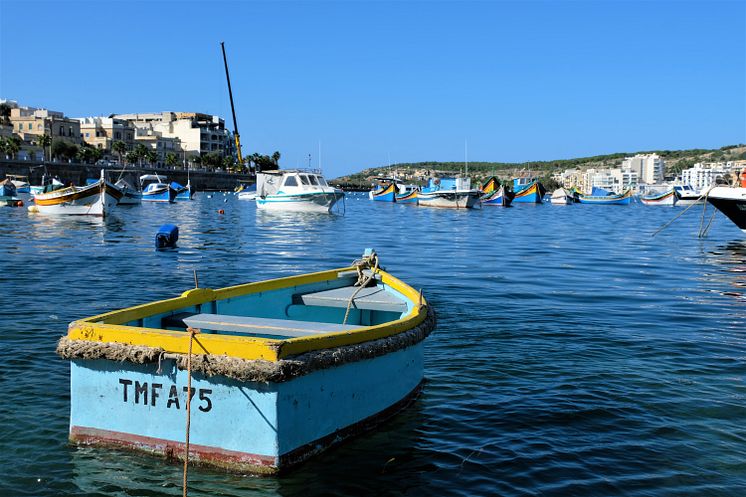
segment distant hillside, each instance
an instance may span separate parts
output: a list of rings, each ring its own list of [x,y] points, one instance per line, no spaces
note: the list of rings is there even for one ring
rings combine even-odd
[[[610,168],[620,166],[624,158],[638,154],[646,154],[655,153],[661,156],[666,162],[667,175],[674,175],[698,162],[713,162],[746,159],[746,144],[724,146],[718,149],[658,150],[631,152],[624,152],[590,157],[518,163],[490,162],[469,162],[469,176],[476,181],[482,181],[493,175],[506,179],[514,177],[523,172],[530,172],[543,178],[547,184],[552,173],[569,169]],[[428,176],[438,173],[445,174],[464,173],[464,162],[448,162],[426,161],[414,163],[399,163],[387,166],[366,169],[360,172],[340,177],[332,180],[333,184],[360,185],[369,185],[373,177],[380,176],[396,176],[409,181],[424,181]]]

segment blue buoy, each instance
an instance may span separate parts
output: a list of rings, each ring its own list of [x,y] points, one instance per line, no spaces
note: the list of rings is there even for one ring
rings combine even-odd
[[[156,249],[173,248],[175,247],[179,236],[179,230],[178,226],[171,224],[165,224],[160,227],[155,237],[155,245]]]

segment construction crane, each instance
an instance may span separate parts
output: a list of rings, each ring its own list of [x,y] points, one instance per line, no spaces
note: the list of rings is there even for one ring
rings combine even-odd
[[[236,116],[233,99],[230,79],[225,49],[224,42],[220,42],[224,61],[226,77],[227,81],[230,101],[233,120],[234,128],[234,135],[238,161],[241,166],[243,166],[243,159],[240,142],[240,137],[238,129]]]

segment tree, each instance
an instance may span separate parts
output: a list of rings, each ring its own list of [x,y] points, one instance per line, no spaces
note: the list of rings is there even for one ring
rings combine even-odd
[[[119,162],[123,164],[123,156],[127,151],[127,147],[125,143],[121,141],[115,141],[112,145],[112,151],[116,152],[118,154],[119,158]]]
[[[142,162],[147,156],[148,148],[144,145],[141,143],[136,145],[133,152],[137,158],[136,160],[139,161],[140,166],[142,166]]]
[[[50,146],[52,142],[52,139],[50,135],[46,133],[37,136],[35,140],[37,146],[41,147],[46,160],[51,160],[51,147],[48,156],[46,152],[46,147]]]
[[[279,168],[279,158],[280,160],[281,155],[279,151],[275,151],[272,155],[271,158],[275,165],[278,166],[277,168]]]
[[[138,162],[139,158],[138,154],[134,151],[129,151],[125,156],[126,163],[127,162],[131,164],[134,164]]]
[[[165,160],[165,164],[170,167],[174,167],[178,162],[178,158],[175,153],[171,152],[170,152],[166,155]]]
[[[5,144],[4,151],[9,158],[13,159],[20,149],[21,141],[17,136],[10,136],[5,139]]]
[[[145,153],[145,157],[148,163],[152,165],[154,163],[158,160],[158,155],[155,151],[151,150],[147,150]]]
[[[7,125],[10,124],[10,119],[11,109],[10,105],[6,103],[2,103],[1,105],[0,103],[0,118],[2,118],[2,123]]]

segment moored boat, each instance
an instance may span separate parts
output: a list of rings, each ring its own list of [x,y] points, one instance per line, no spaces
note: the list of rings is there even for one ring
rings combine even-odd
[[[719,210],[735,224],[739,228],[746,234],[746,173],[744,173],[744,180],[742,180],[742,186],[738,187],[719,186],[710,189],[705,196],[706,200]]]
[[[114,185],[121,190],[122,196],[119,200],[119,205],[136,205],[141,203],[142,199],[142,193],[129,183],[125,179],[121,178]]]
[[[324,212],[329,213],[336,203],[344,198],[344,193],[339,189],[329,186],[319,170],[274,170],[257,172],[257,193],[256,200],[258,208],[268,210],[306,212]]]
[[[96,182],[82,187],[71,186],[35,195],[34,200],[34,205],[29,207],[30,211],[43,214],[60,215],[88,215],[105,217],[121,198],[122,194],[118,188],[105,180],[105,172],[101,169],[101,178]]]
[[[632,190],[629,189],[620,194],[600,195],[589,195],[579,194],[578,199],[581,204],[610,205],[629,205],[631,202],[632,194]]]
[[[563,188],[559,188],[554,191],[551,196],[550,203],[557,205],[568,205],[574,203],[574,196]]]
[[[493,206],[510,207],[514,197],[514,195],[512,191],[506,189],[505,186],[500,186],[499,188],[488,193],[483,194],[480,199],[483,206]]]
[[[0,182],[0,197],[15,197],[17,190],[15,185],[8,177]]]
[[[177,192],[170,184],[166,183],[166,177],[155,174],[148,174],[140,176],[140,180],[142,195],[141,200],[148,202],[155,202],[174,203]]]
[[[11,175],[9,174],[5,176],[12,182],[16,189],[16,193],[30,193],[30,184],[27,176],[19,175]]]
[[[442,178],[430,178],[427,187],[421,189],[418,195],[418,206],[445,208],[474,208],[480,205],[481,192],[476,189],[471,189],[470,178],[454,177],[444,177]]]
[[[513,183],[513,191],[515,195],[512,202],[519,203],[533,203],[540,204],[546,191],[542,184],[538,180],[537,178],[527,177],[520,178],[514,178]]]
[[[678,185],[674,186],[674,193],[676,197],[675,205],[682,206],[695,204],[704,202],[703,195],[698,192],[690,185],[686,184],[687,185]]]
[[[404,186],[404,191],[400,193],[396,193],[396,203],[407,204],[412,204],[417,205],[419,201],[419,189],[415,187]]]
[[[192,200],[194,193],[192,189],[190,181],[184,186],[176,182],[171,182],[170,187],[176,191],[176,194],[174,198],[177,201],[181,201]]]
[[[396,202],[397,187],[395,179],[391,178],[376,178],[376,182],[373,187],[369,192],[369,199],[374,201],[387,202]]]
[[[374,252],[366,250],[366,256],[349,267],[218,289],[194,288],[173,299],[145,304],[75,321],[58,344],[57,353],[70,361],[70,439],[77,443],[124,447],[244,472],[274,473],[292,466],[358,432],[371,427],[405,407],[418,393],[423,379],[423,341],[435,327],[435,314],[421,293],[381,269]],[[183,421],[188,415],[190,421],[187,433]]]
[[[645,195],[640,195],[640,201],[645,205],[666,205],[671,206],[675,205],[677,199],[674,188],[671,188],[662,192],[651,192]]]

